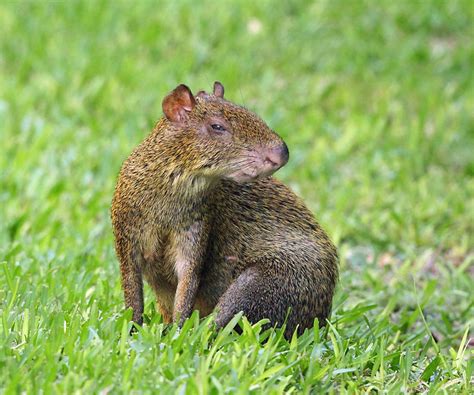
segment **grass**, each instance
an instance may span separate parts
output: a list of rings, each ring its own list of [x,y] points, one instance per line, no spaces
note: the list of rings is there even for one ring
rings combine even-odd
[[[159,5],[152,2],[3,2],[0,6],[0,392],[5,393],[200,393],[256,393],[387,392],[468,393],[473,391],[473,360],[472,356],[474,228],[473,9],[471,1],[384,1],[253,2],[171,2]],[[146,312],[149,322],[136,334],[128,337],[130,312],[124,311],[108,210],[118,169],[133,147],[141,141],[161,115],[161,98],[181,81],[195,89],[209,88],[216,78],[225,84],[227,97],[254,110],[286,139],[292,159],[277,175],[302,196],[339,247],[341,275],[330,325],[286,342],[280,330],[263,331],[237,316],[234,324],[244,328],[240,336],[231,327],[216,333],[211,318],[188,320],[181,332],[163,324],[148,287],[146,291]]]

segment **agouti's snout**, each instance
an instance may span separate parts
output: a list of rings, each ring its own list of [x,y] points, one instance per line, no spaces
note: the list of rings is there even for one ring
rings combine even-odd
[[[259,178],[263,178],[272,174],[282,167],[288,162],[289,158],[289,152],[286,143],[282,142],[283,143],[275,147],[269,148],[261,150],[261,154],[263,159],[263,165],[259,172]]]
[[[283,142],[280,146],[267,150],[264,154],[266,159],[264,160],[265,164],[269,165],[273,171],[275,171],[284,166],[288,162],[289,158],[289,153],[287,145]]]

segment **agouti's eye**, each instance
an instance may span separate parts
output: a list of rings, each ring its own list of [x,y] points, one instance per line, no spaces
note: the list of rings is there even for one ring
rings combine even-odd
[[[225,127],[221,126],[223,125],[216,124],[212,124],[211,126],[212,128],[213,129],[220,132],[226,131]]]

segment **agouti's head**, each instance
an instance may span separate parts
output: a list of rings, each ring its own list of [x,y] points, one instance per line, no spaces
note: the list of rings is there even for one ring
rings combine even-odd
[[[287,146],[281,138],[267,126],[265,122],[255,114],[244,108],[234,104],[224,99],[224,88],[221,83],[215,82],[212,95],[202,91],[195,96],[187,86],[181,84],[171,92],[163,101],[162,105],[171,139],[177,144],[172,144],[176,149],[173,156],[186,162],[186,170],[194,174],[215,178],[225,178],[240,182],[249,182],[269,176],[286,164],[289,158],[289,154]]]

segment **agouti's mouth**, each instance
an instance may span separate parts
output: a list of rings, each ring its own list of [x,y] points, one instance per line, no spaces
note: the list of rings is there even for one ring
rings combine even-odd
[[[252,174],[249,173],[244,171],[240,171],[229,175],[227,178],[228,178],[239,183],[242,183],[255,181],[258,179],[258,175],[256,172]]]
[[[231,174],[226,177],[227,178],[239,183],[255,182],[256,181],[260,180],[269,176],[275,172],[273,171],[260,171],[260,172],[256,169],[251,169],[254,171],[246,171],[242,170]]]

